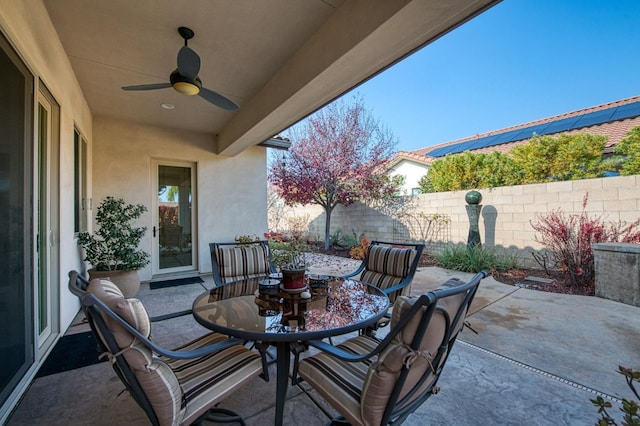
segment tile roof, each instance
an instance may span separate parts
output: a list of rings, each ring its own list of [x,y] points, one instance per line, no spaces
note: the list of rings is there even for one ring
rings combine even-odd
[[[562,120],[584,115],[635,103],[640,103],[640,96],[636,96],[625,99],[562,114],[498,130],[472,136],[409,152],[411,158],[422,156],[433,159],[430,153],[441,148],[448,147],[492,136],[540,125],[548,124]],[[545,134],[554,134],[565,133],[572,134],[584,132],[608,136],[607,148],[611,147],[623,139],[631,128],[640,126],[640,112],[637,116],[576,128],[566,131],[561,131]],[[507,152],[515,146],[529,142],[529,137],[515,141],[507,141],[503,143],[477,148],[468,148],[469,151],[480,153],[498,151]]]
[[[434,157],[428,157],[423,154],[419,154],[415,152],[399,151],[387,164],[388,168],[396,164],[402,160],[407,160],[428,165],[429,165],[434,161]]]

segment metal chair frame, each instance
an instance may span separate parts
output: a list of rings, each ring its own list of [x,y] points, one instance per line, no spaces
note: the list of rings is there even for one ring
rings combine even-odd
[[[452,336],[452,326],[464,322],[466,313],[474,298],[481,280],[489,275],[487,271],[481,271],[466,283],[453,287],[439,289],[421,295],[411,308],[403,315],[386,336],[373,351],[362,355],[352,353],[320,340],[307,342],[309,345],[347,362],[362,362],[380,354],[404,328],[409,321],[418,313],[424,310],[416,332],[410,346],[412,350],[417,350],[420,346],[431,319],[436,311],[440,311],[444,315],[446,322],[445,332],[437,352],[431,361],[434,371],[428,370],[404,397],[400,399],[399,396],[410,372],[410,367],[404,365],[397,380],[385,409],[381,425],[400,423],[433,394],[438,392],[437,383],[459,332],[463,328],[462,323],[457,328],[457,333]],[[437,303],[439,299],[455,295],[463,292],[467,292],[464,301],[452,317],[441,307]],[[434,376],[431,382],[420,394],[416,396],[432,371]],[[340,419],[336,419],[336,423],[340,423]],[[408,401],[415,397],[414,401]]]
[[[381,289],[388,295],[400,290],[409,285],[410,285],[415,275],[422,254],[425,247],[424,243],[394,243],[375,240],[371,242],[363,260],[357,270],[349,274],[343,276],[343,278],[350,278],[359,275],[364,271],[365,271],[369,256],[370,247],[378,245],[401,248],[410,248],[416,250],[416,254],[410,266],[408,275],[399,283],[396,285],[387,289]]]
[[[233,338],[204,347],[187,351],[175,351],[164,348],[154,343],[129,324],[94,295],[86,291],[89,281],[76,271],[70,271],[68,287],[72,294],[79,298],[81,306],[101,352],[107,352],[112,354],[114,360],[112,366],[117,375],[136,402],[143,410],[153,425],[159,425],[158,419],[149,400],[122,353],[101,313],[102,311],[148,347],[156,354],[175,359],[192,359],[206,356],[235,345],[243,345],[243,340]],[[242,418],[235,413],[224,409],[212,408],[194,423],[199,422],[209,417],[212,421],[227,422],[235,421],[244,424]],[[149,319],[151,323],[177,317],[191,313],[191,311],[184,311]],[[218,413],[221,417],[215,417]]]
[[[415,250],[416,254],[409,268],[408,274],[401,282],[396,285],[386,289],[382,289],[383,292],[389,296],[394,293],[400,291],[411,284],[416,272],[423,252],[425,247],[424,243],[395,243],[373,240],[368,247],[378,245],[401,248],[407,248]],[[391,316],[388,312],[383,319],[373,326],[369,327],[361,332],[373,336],[378,328],[387,326]],[[368,248],[364,258],[357,270],[342,277],[345,278],[350,278],[359,275],[365,271],[369,256],[369,248]]]

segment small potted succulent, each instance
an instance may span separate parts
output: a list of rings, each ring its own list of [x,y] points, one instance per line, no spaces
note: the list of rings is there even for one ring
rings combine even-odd
[[[310,248],[300,235],[295,234],[285,241],[281,238],[270,240],[270,247],[272,251],[273,262],[279,269],[282,274],[283,287],[287,290],[292,290],[303,289],[305,286],[305,278],[306,264],[304,252]]]
[[[142,204],[128,204],[121,198],[108,197],[98,206],[96,214],[96,222],[99,228],[92,234],[85,232],[78,234],[78,243],[84,248],[84,260],[93,266],[89,271],[90,278],[108,278],[122,290],[125,297],[134,297],[140,286],[140,280],[137,271],[149,263],[149,254],[139,249],[139,244],[146,231],[146,227],[133,227],[132,222],[140,217],[148,209]]]
[[[280,266],[280,270],[282,274],[282,279],[284,290],[293,290],[302,289],[306,287],[305,279],[306,265],[304,253],[293,250],[290,253],[287,263]]]

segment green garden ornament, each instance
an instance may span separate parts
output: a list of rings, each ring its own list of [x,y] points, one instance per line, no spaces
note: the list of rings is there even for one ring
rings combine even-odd
[[[480,192],[473,190],[465,194],[465,200],[467,203],[466,209],[470,224],[467,243],[467,248],[472,249],[481,246],[481,242],[479,228],[479,219],[482,206],[480,203],[482,200],[482,196]]]

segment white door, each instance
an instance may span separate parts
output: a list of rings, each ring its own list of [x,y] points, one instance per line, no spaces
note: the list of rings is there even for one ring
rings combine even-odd
[[[153,268],[154,274],[161,274],[187,272],[197,270],[197,252],[195,218],[196,195],[195,186],[196,167],[195,163],[160,161],[154,161],[156,193],[154,197],[155,203],[153,210],[154,215],[152,232],[153,242]]]

